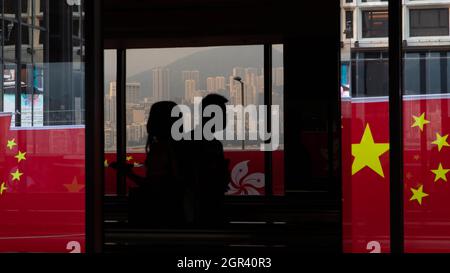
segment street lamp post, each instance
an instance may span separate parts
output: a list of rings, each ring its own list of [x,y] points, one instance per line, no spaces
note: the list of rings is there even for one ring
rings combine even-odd
[[[243,135],[242,146],[242,150],[245,150],[245,114],[244,107],[245,109],[244,96],[244,82],[243,82],[241,77],[237,76],[236,75],[233,79],[241,84],[241,102],[243,109],[243,114],[242,119],[243,117],[242,124],[242,131]]]

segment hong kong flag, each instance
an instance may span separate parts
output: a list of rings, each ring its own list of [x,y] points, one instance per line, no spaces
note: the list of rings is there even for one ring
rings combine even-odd
[[[85,230],[85,172],[84,127],[51,127],[29,128],[10,128],[11,119],[10,115],[1,114],[0,119],[0,252],[84,252]]]

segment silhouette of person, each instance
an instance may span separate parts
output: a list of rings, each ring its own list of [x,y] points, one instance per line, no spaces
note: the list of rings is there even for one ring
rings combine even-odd
[[[135,224],[157,226],[172,226],[184,223],[183,198],[184,184],[182,175],[180,171],[182,154],[181,153],[180,145],[173,140],[171,136],[171,130],[173,123],[178,119],[171,116],[172,109],[177,106],[175,102],[169,101],[161,101],[152,105],[147,124],[147,129],[148,137],[146,147],[147,154],[145,164],[147,170],[145,178],[132,172],[130,165],[125,168],[126,175],[139,186],[130,190],[129,197],[129,222]]]
[[[211,226],[223,224],[223,206],[225,193],[228,189],[228,184],[230,180],[230,176],[228,168],[229,161],[225,159],[224,154],[223,146],[221,142],[215,138],[208,141],[202,133],[206,123],[214,118],[216,114],[212,114],[210,118],[202,115],[202,126],[197,126],[192,132],[192,140],[191,146],[193,158],[192,163],[192,169],[194,174],[194,178],[189,186],[188,200],[190,197],[193,210],[193,214],[190,214],[190,219],[200,226]],[[220,124],[216,124],[211,128],[212,133],[224,131],[226,127],[226,103],[229,101],[224,97],[218,94],[209,94],[201,101],[201,108],[202,114],[209,105],[218,106],[221,110],[223,119],[221,128]],[[200,140],[194,138],[196,134],[203,136]]]

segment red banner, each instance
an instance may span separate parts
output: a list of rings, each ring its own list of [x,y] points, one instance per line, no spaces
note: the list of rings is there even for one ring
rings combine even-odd
[[[449,100],[444,98],[421,97],[405,97],[403,126],[404,140],[404,180],[395,183],[404,183],[405,252],[450,252],[449,204],[450,196],[450,186],[447,182],[450,169],[450,146],[448,142],[448,136],[450,132]],[[389,121],[387,101],[367,101],[343,102],[342,108],[343,174],[343,191],[344,251],[349,252],[389,252]]]
[[[31,129],[9,130],[9,118],[0,117],[0,130],[4,130],[0,136],[0,198],[0,252],[83,252],[85,239],[85,171],[84,128],[75,128],[59,127]]]

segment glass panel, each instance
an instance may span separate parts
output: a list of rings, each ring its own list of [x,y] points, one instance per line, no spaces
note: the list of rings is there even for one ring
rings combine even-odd
[[[45,41],[47,40],[48,32],[40,29],[33,29],[33,46],[32,44],[33,52],[33,57],[35,62],[38,63],[42,63],[44,59],[44,45],[49,44]]]
[[[362,11],[362,38],[366,38],[388,37],[388,10],[372,10],[370,11]]]
[[[409,18],[410,22],[410,36],[448,36],[449,34],[449,12],[448,8],[443,8],[441,9],[414,9],[410,10],[410,14]]]
[[[417,2],[409,11],[409,18],[403,21],[409,24],[410,37],[421,36],[425,38],[406,39],[408,43],[404,43],[404,83],[403,110],[403,157],[404,165],[403,169],[404,189],[404,231],[405,253],[450,253],[450,235],[449,222],[450,209],[448,205],[449,195],[447,178],[450,168],[448,136],[450,132],[449,78],[450,74],[448,40],[429,36],[449,36],[449,3]],[[414,44],[409,46],[411,40]],[[405,23],[404,28],[408,27]]]
[[[18,4],[17,0],[4,0],[4,15],[3,13],[4,18],[14,19],[16,18],[16,14],[18,10]]]
[[[350,11],[346,10],[345,13],[345,34],[347,39],[353,38],[353,11]]]
[[[33,33],[32,28],[22,25],[22,31],[21,35],[22,35],[21,55],[21,61],[24,63],[31,63],[32,61],[32,57],[33,51],[31,45],[32,39],[32,35]]]
[[[450,163],[448,159],[448,145],[446,139],[450,130],[450,123],[448,95],[448,63],[447,52],[433,51],[435,52],[407,53],[404,58],[408,59],[413,54],[422,56],[421,62],[409,63],[409,66],[415,65],[414,69],[419,76],[420,80],[418,96],[413,96],[406,92],[404,96],[404,123],[403,127],[404,133],[404,169],[405,191],[405,252],[450,252],[450,248],[446,246],[450,239],[450,234],[447,228],[449,211],[445,203],[448,198],[446,188],[447,174]],[[412,70],[411,67],[405,67],[405,74]]]
[[[4,46],[3,50],[4,58],[8,60],[15,60],[16,58],[16,41],[19,34],[17,30],[18,29],[17,24],[11,21],[6,21],[5,19],[4,24],[3,34],[4,32]]]
[[[109,195],[116,194],[117,190],[117,179],[115,170],[109,167],[111,163],[116,161],[117,135],[117,115],[116,86],[115,82],[117,77],[117,67],[116,60],[117,50],[104,50],[104,91],[105,95],[104,106],[104,127],[105,141],[104,139],[105,147],[105,194]]]
[[[352,97],[366,97],[387,96],[388,94],[387,90],[388,86],[388,60],[386,57],[384,52],[376,51],[378,52],[356,52],[352,54],[353,59],[352,64],[353,71],[352,76],[352,81],[355,85],[352,89]]]
[[[16,85],[17,65],[12,63],[4,63],[3,66],[3,103],[2,108],[3,112],[7,112],[14,113],[16,108],[15,103]],[[12,118],[12,124],[14,124],[15,120],[14,121],[15,115]]]
[[[28,24],[32,24],[32,0],[21,0],[21,19],[23,23]]]
[[[388,48],[375,43],[367,44],[364,48],[360,48],[342,34],[341,61],[341,84],[340,88],[341,98],[342,179],[343,207],[343,252],[370,253],[390,252],[390,246],[389,231],[390,227],[389,214],[390,209],[389,196],[389,124],[388,71]],[[362,24],[354,24],[355,33],[361,33],[363,38],[384,37],[383,44],[387,45],[388,27],[388,15],[387,10],[373,10],[366,8],[362,12]],[[356,10],[360,9],[360,3],[356,3]],[[345,27],[345,21],[340,24]]]
[[[9,21],[3,29],[10,33],[5,39],[5,59],[0,60],[3,72],[2,99],[2,108],[0,114],[0,217],[2,223],[0,227],[0,252],[83,252],[85,247],[85,147],[84,106],[84,66],[82,58],[69,62],[73,56],[67,56],[67,51],[60,48],[73,48],[72,39],[62,32],[71,25],[71,19],[67,14],[65,1],[49,1],[50,5],[43,10],[51,19],[52,24],[58,24],[50,27],[52,40],[44,39],[39,43],[39,35],[33,38],[33,32],[29,26],[22,25],[22,29],[17,30],[17,22]],[[12,4],[21,3],[23,14],[30,11],[32,0],[14,1],[6,1],[12,10]],[[16,48],[21,50],[20,57],[16,59]],[[35,45],[39,55],[33,50]]]
[[[243,104],[241,94],[244,90],[244,104],[257,110],[263,102],[264,97],[263,90],[264,86],[263,71],[263,46],[257,46],[233,46],[198,48],[182,48],[131,50],[127,50],[127,86],[126,90],[127,102],[127,151],[129,155],[129,162],[141,165],[145,162],[145,150],[147,139],[146,123],[152,106],[157,102],[165,100],[171,100],[178,104],[186,105],[190,110],[193,118],[196,102],[209,94],[218,94],[228,99],[228,106],[238,106]],[[235,130],[242,130],[236,125],[241,124],[245,125],[246,131],[246,140],[221,140],[225,150],[225,155],[230,161],[230,171],[238,172],[241,168],[246,171],[246,175],[231,183],[229,194],[264,195],[264,183],[259,182],[252,186],[246,186],[246,177],[250,178],[250,174],[260,175],[264,174],[264,157],[259,147],[263,142],[258,139],[257,130],[258,119],[250,111],[246,123],[237,123],[241,120],[233,120]],[[277,60],[281,59],[282,52],[277,51]],[[249,138],[255,134],[257,138],[253,140]],[[279,77],[279,84],[283,83]],[[193,129],[194,120],[191,124]]]
[[[279,145],[272,154],[272,170],[273,176],[272,180],[273,186],[273,195],[284,195],[285,188],[284,169],[285,171],[284,156],[284,58],[284,47],[282,43],[277,45],[273,45],[272,50],[272,105],[279,108],[279,127],[277,131],[276,128],[272,134],[277,133],[279,134],[278,139]],[[273,139],[275,144],[277,142]]]
[[[420,53],[415,53],[407,52],[405,53],[404,66],[404,95],[410,95],[421,94],[421,90],[426,91],[422,88],[422,81],[426,80],[421,78],[421,65],[423,59]]]

